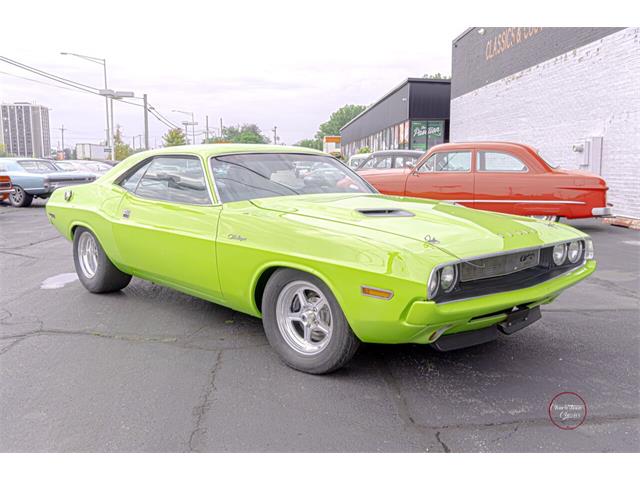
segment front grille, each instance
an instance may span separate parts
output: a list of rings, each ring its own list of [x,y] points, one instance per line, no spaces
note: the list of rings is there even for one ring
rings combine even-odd
[[[536,249],[527,251],[491,257],[465,262],[460,264],[460,281],[465,282],[510,274],[536,266],[540,263],[540,249]]]
[[[433,300],[439,303],[516,290],[533,286],[551,279],[569,271],[584,263],[585,248],[584,241],[580,240],[583,245],[581,256],[576,263],[570,263],[567,259],[562,266],[556,266],[552,259],[553,246],[547,246],[543,248],[460,262],[459,267],[460,280],[451,292],[438,292]],[[486,266],[486,272],[482,266]]]

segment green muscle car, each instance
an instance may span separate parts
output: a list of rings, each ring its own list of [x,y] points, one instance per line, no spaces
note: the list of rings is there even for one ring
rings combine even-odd
[[[429,344],[442,351],[479,344],[516,331],[540,319],[540,306],[554,300],[562,291],[589,276],[596,268],[592,240],[579,231],[563,224],[476,210],[444,202],[381,195],[349,168],[330,156],[314,150],[281,146],[223,144],[173,147],[134,154],[91,184],[59,188],[45,207],[51,223],[73,243],[75,268],[82,283],[92,293],[110,292],[124,288],[135,275],[262,319],[267,339],[288,366],[310,373],[326,373],[341,367],[353,356],[360,342]]]

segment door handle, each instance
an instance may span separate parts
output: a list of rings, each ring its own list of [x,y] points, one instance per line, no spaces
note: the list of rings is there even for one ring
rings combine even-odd
[[[123,218],[128,219],[130,216],[130,210],[126,209],[122,211],[122,214]]]

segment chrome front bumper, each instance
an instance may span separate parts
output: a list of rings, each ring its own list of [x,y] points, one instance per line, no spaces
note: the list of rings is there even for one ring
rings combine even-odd
[[[601,207],[597,208],[593,208],[591,214],[592,212],[592,216],[597,217],[604,217],[611,216],[613,215],[611,207]]]

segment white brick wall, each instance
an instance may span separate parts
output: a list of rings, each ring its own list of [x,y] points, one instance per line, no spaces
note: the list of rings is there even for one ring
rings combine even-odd
[[[610,186],[608,201],[614,204],[614,214],[640,218],[640,28],[628,28],[454,99],[451,103],[451,141],[488,140],[502,140],[526,143],[538,149],[543,157],[563,168],[578,169],[584,162],[585,153],[573,152],[572,145],[584,143],[586,137],[603,136],[602,175]]]

